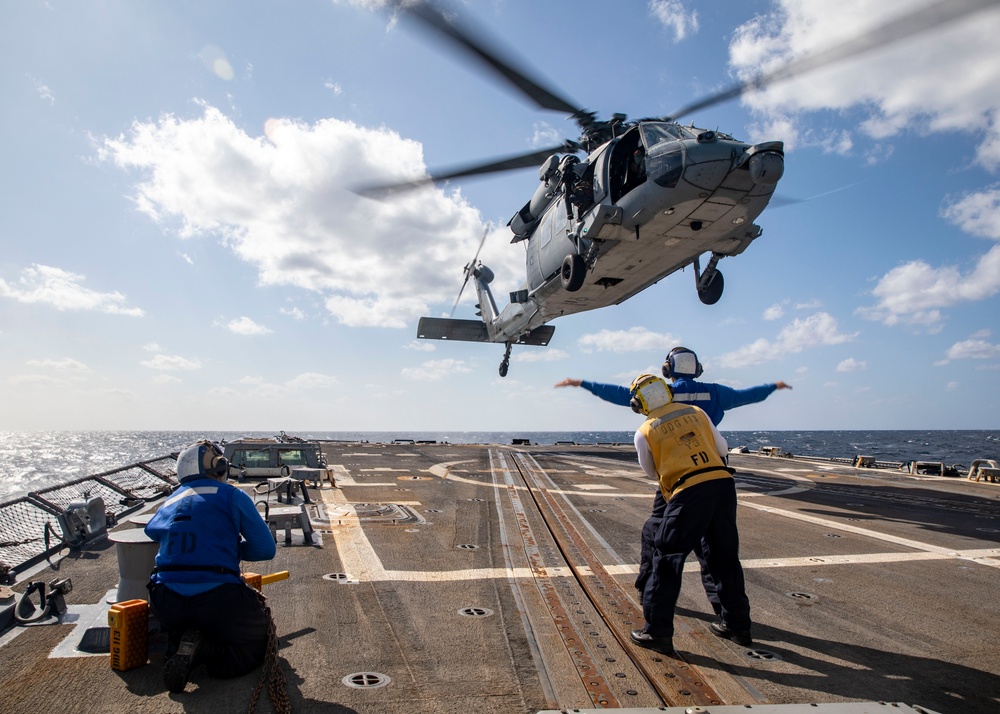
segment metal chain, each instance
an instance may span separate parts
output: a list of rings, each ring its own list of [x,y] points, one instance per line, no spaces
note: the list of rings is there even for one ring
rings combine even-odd
[[[291,714],[292,710],[287,694],[284,674],[278,663],[278,641],[275,624],[269,607],[265,605],[264,609],[268,620],[268,635],[267,650],[260,678],[255,688],[247,710],[247,714],[253,714],[265,682],[268,684],[268,695],[277,714]]]

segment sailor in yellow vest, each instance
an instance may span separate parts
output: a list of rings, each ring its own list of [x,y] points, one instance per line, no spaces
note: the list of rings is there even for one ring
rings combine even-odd
[[[739,541],[736,520],[737,502],[733,470],[727,466],[723,456],[728,450],[727,444],[704,411],[694,405],[672,402],[672,393],[663,379],[643,373],[631,385],[631,408],[647,417],[636,433],[634,440],[640,465],[648,476],[658,481],[662,495],[667,502],[663,519],[655,534],[651,573],[641,593],[645,627],[631,632],[631,639],[637,645],[663,653],[672,653],[673,619],[686,557],[705,538],[706,566],[716,584],[721,607],[721,620],[711,623],[713,633],[745,645],[752,644],[750,610],[738,553]]]

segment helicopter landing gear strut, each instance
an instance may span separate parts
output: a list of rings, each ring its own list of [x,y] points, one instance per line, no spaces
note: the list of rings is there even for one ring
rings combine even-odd
[[[724,281],[723,274],[715,267],[722,256],[714,253],[704,271],[700,271],[700,259],[696,256],[693,263],[698,297],[703,304],[710,305],[716,304],[721,297],[724,289]]]
[[[499,367],[499,375],[502,377],[506,377],[509,367],[509,360],[511,352],[512,344],[511,342],[507,342],[504,356]]]

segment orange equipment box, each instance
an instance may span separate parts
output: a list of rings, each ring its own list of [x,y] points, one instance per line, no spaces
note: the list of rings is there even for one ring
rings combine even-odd
[[[147,664],[148,659],[148,622],[149,604],[143,599],[134,599],[113,604],[108,612],[108,621],[110,629],[110,661],[112,670],[125,671]]]

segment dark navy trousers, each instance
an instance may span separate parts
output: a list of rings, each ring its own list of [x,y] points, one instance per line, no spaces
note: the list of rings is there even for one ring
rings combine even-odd
[[[265,659],[268,634],[268,620],[261,597],[254,589],[242,583],[229,583],[220,585],[199,595],[189,596],[180,595],[162,583],[150,585],[150,605],[152,612],[168,634],[168,657],[175,653],[185,629],[197,629],[202,632],[203,642],[195,661],[204,661],[209,675],[216,678],[229,678],[243,675],[260,666]]]
[[[653,556],[655,535],[662,522],[667,503],[658,487],[654,499],[652,514],[644,523],[641,533],[641,553],[638,573],[634,586],[641,593],[650,574]],[[700,565],[702,581],[707,598],[716,615],[721,616],[722,611],[715,583],[708,569],[704,551],[705,547],[703,541],[692,551],[698,560]]]
[[[688,554],[701,547],[705,567],[714,584],[723,622],[733,630],[749,630],[751,626],[749,601],[745,593],[744,575],[739,559],[739,539],[736,520],[737,502],[734,478],[723,478],[700,483],[682,490],[666,502],[663,517],[653,536],[649,575],[644,584],[642,602],[647,632],[656,637],[672,637],[674,611],[681,586],[684,563]]]

